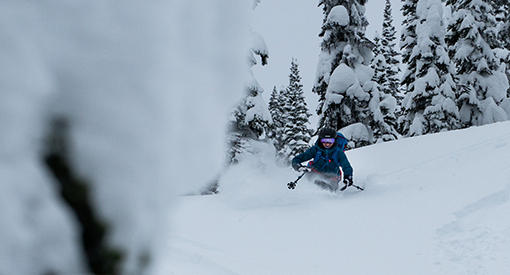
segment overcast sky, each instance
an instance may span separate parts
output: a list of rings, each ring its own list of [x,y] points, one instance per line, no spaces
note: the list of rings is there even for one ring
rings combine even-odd
[[[310,112],[315,115],[315,109],[317,105],[317,96],[311,92],[315,75],[321,40],[318,36],[323,20],[322,8],[317,6],[319,0],[262,0],[255,10],[251,23],[252,30],[260,33],[267,44],[270,55],[268,65],[264,66],[257,65],[253,69],[256,78],[265,91],[263,96],[267,101],[274,87],[288,86],[291,59],[296,58],[298,62],[304,90]],[[385,0],[369,0],[366,6],[367,10],[366,14],[370,24],[367,29],[367,37],[373,39],[375,32],[381,32]],[[401,0],[391,0],[393,12],[394,24],[398,31],[403,18],[400,11]],[[312,117],[312,127],[316,127],[316,118]]]

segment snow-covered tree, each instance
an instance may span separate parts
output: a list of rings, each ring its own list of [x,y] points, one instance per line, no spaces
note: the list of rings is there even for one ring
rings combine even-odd
[[[310,115],[305,100],[297,61],[294,58],[291,63],[289,78],[289,84],[285,90],[281,94],[281,98],[283,102],[282,113],[282,132],[280,150],[278,153],[283,159],[290,159],[300,153],[304,152],[309,146],[309,142],[311,138],[309,127],[309,119]]]
[[[396,45],[395,40],[397,39],[396,34],[397,32],[393,23],[392,8],[390,0],[386,0],[383,19],[381,43],[380,51],[384,57],[386,65],[386,81],[382,83],[379,83],[383,92],[391,95],[400,101],[400,82],[398,78],[398,74],[400,71],[400,61],[399,59],[400,53],[395,50]]]
[[[371,99],[369,105],[373,118],[372,123],[370,124],[373,134],[373,140],[376,142],[385,141],[389,141],[397,139],[399,135],[396,130],[397,128],[397,122],[396,111],[398,107],[397,99],[390,93],[384,93],[381,89],[382,85],[387,82],[387,72],[388,66],[380,48],[381,48],[380,39],[377,33],[374,39],[375,46],[374,51],[375,56],[371,66],[374,71],[374,75],[372,79],[373,83],[371,84],[367,83],[368,90],[371,95]]]
[[[244,154],[249,149],[250,141],[256,141],[265,138],[272,124],[271,115],[265,102],[262,97],[263,89],[255,78],[250,68],[258,64],[256,56],[260,57],[262,67],[267,64],[267,60],[269,56],[267,46],[261,35],[256,32],[252,32],[251,48],[249,52],[248,60],[249,70],[249,79],[246,85],[245,91],[246,95],[244,99],[238,104],[236,109],[232,113],[230,120],[229,140],[230,146],[228,153],[228,157],[231,163],[237,163],[239,160],[238,156]],[[255,5],[259,2],[255,1]]]
[[[402,57],[402,63],[406,66],[401,82],[405,94],[414,91],[414,87],[416,71],[416,59],[412,57],[413,50],[417,44],[417,37],[416,28],[418,21],[416,10],[418,0],[402,0],[402,5],[401,10],[404,17],[402,24],[400,46]],[[405,135],[409,133],[403,129],[408,129],[408,120],[406,123],[406,118],[402,110],[398,119],[398,130],[400,134]]]
[[[400,46],[402,53],[402,63],[406,65],[407,69],[404,73],[401,84],[405,86],[405,91],[408,92],[414,90],[414,86],[416,71],[416,60],[412,53],[417,44],[417,35],[416,28],[418,21],[416,10],[418,0],[403,0],[402,8],[401,8],[404,18],[402,25]]]
[[[393,21],[391,13],[391,3],[387,0],[384,11],[384,18],[382,28],[382,38],[376,32],[374,52],[374,58],[371,66],[374,71],[374,75],[372,79],[376,83],[369,89],[371,96],[369,107],[371,111],[373,118],[370,125],[373,132],[373,138],[375,142],[395,140],[399,135],[396,130],[398,127],[396,113],[398,108],[400,99],[399,90],[400,84],[397,75],[400,70],[399,66],[400,62],[398,59],[399,54],[395,49],[395,43],[394,43],[396,31],[393,25]]]
[[[268,131],[268,137],[273,139],[276,135],[276,128],[279,128],[280,124],[279,118],[281,117],[280,93],[277,89],[276,86],[274,86],[269,99],[268,104],[268,109],[271,115],[272,120],[273,122],[270,128],[270,131]]]
[[[499,41],[502,43],[504,48],[510,48],[510,40],[508,39],[510,34],[510,3],[506,0],[494,0],[491,2],[493,7],[496,20],[498,24],[499,37]]]
[[[283,112],[283,107],[285,103],[282,95],[283,91],[277,90],[275,85],[269,99],[268,107],[273,123],[272,123],[268,132],[268,137],[272,140],[277,151],[278,151],[282,148],[283,144],[282,138],[283,134],[284,120]]]
[[[377,84],[381,86],[385,83],[387,79],[386,72],[387,64],[386,66],[386,61],[383,54],[382,55],[381,46],[381,39],[378,33],[376,31],[374,39],[374,46],[373,50],[374,58],[373,58],[371,63],[371,67],[374,71],[374,74],[372,78],[372,81],[376,82]]]
[[[502,20],[500,32],[500,42],[501,40],[504,44],[503,45],[506,49],[510,50],[510,5],[509,3],[504,10],[506,11],[506,16],[503,17]]]
[[[492,2],[495,12],[495,16],[498,23],[497,30],[498,28],[498,39],[501,43],[500,48],[495,50],[496,57],[501,61],[501,67],[500,71],[505,71],[510,84],[510,3],[506,0],[495,0]],[[510,88],[507,93],[507,97],[510,97]]]
[[[507,120],[507,114],[499,105],[506,97],[509,85],[506,75],[500,71],[500,62],[492,50],[502,46],[498,40],[497,24],[490,0],[462,0],[458,1],[448,0],[447,4],[451,6],[452,14],[448,27],[446,39],[449,49],[450,58],[455,62],[457,71],[459,94],[457,103],[460,108],[460,119],[463,127],[467,127]]]
[[[443,19],[443,5],[441,0],[419,0],[416,9],[417,20],[416,29],[416,44],[408,58],[414,62],[413,72],[406,72],[407,79],[415,79],[414,83],[409,83],[403,104],[404,115],[405,114],[403,131],[406,136],[414,136],[454,129],[458,128],[458,110],[455,103],[456,97],[455,91],[456,87],[454,80],[454,67],[448,56],[445,40],[446,25]]]
[[[380,85],[375,82],[367,82],[365,89],[370,93],[371,99],[369,103],[369,107],[372,118],[369,126],[372,132],[373,142],[381,142],[390,141],[398,139],[399,135],[397,131],[397,122],[396,111],[398,106],[397,103],[397,99],[390,94],[387,94],[379,90]]]
[[[323,12],[325,16],[320,36],[323,37],[313,92],[319,96],[319,102],[317,112],[319,116],[319,128],[326,126],[338,129],[354,123],[361,122],[368,127],[372,119],[369,108],[371,96],[368,90],[364,90],[364,85],[372,80],[373,72],[369,66],[372,59],[372,51],[373,43],[365,37],[365,29],[368,23],[364,14],[366,0],[324,0],[319,3],[323,8]]]
[[[509,84],[509,88],[507,91],[507,98],[510,98],[510,49],[504,48],[498,48],[493,50],[496,57],[500,64],[500,66],[499,71],[505,74],[506,74]]]

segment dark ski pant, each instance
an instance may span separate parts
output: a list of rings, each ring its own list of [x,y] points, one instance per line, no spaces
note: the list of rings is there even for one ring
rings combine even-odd
[[[341,179],[341,175],[325,175],[314,171],[308,174],[308,179],[312,181],[317,185],[323,189],[325,189],[331,191],[337,191],[339,188],[339,183]]]

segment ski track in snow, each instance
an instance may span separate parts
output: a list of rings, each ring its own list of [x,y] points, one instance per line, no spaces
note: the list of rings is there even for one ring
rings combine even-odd
[[[494,176],[503,178],[507,183],[506,188],[486,196],[472,203],[453,213],[455,220],[436,230],[438,246],[438,254],[435,264],[439,266],[445,264],[445,259],[449,260],[454,265],[446,265],[450,268],[443,268],[444,273],[463,274],[507,274],[510,269],[510,228],[507,224],[496,221],[510,217],[510,164],[504,164],[507,166]],[[486,141],[478,145],[449,154],[458,157],[474,149],[479,150],[485,150],[489,149],[500,150],[508,145],[510,135],[504,135]],[[503,270],[494,270],[495,263],[505,263]],[[491,184],[491,182],[480,182],[480,188],[484,188],[485,184]]]
[[[506,270],[510,270],[510,264],[508,261],[508,248],[510,245],[510,228],[506,227],[502,224],[484,224],[489,220],[498,219],[494,217],[495,213],[499,216],[506,217],[510,217],[510,211],[508,203],[510,199],[509,192],[509,188],[495,193],[466,206],[458,212],[454,213],[455,219],[454,221],[445,225],[437,230],[437,239],[439,243],[439,256],[435,263],[439,265],[443,264],[445,258],[453,262],[456,270],[461,274],[503,274],[501,270],[491,270],[486,266],[486,262],[506,262]]]

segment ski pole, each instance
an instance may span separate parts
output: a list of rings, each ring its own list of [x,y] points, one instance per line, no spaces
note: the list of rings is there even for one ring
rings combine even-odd
[[[287,185],[289,190],[290,189],[295,189],[296,185],[296,183],[309,171],[304,171],[295,181],[291,182],[290,181]]]
[[[354,185],[350,185],[358,189],[359,190],[363,191],[364,189],[362,187],[352,184]]]
[[[345,184],[345,186],[340,189],[340,191],[344,191],[348,186],[351,186],[357,188],[357,189],[362,191],[365,190],[361,187],[353,184],[349,185]]]

